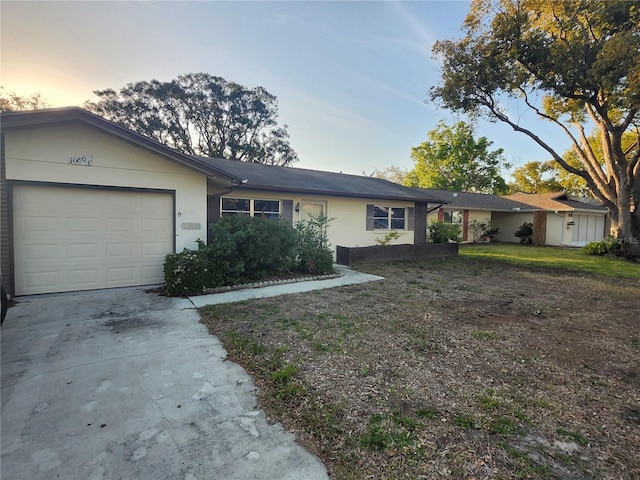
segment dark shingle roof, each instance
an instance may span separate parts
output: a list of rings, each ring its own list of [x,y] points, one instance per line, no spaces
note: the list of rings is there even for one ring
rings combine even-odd
[[[415,201],[426,201],[430,203],[443,203],[441,198],[427,190],[409,188],[383,179],[372,177],[320,171],[289,167],[275,166],[256,163],[249,163],[217,158],[196,157],[201,161],[215,169],[240,180],[236,190],[244,189],[338,196],[362,198]]]
[[[543,193],[535,194],[519,193],[506,196],[507,199],[524,203],[533,207],[544,210],[561,211],[588,210],[591,211],[606,212],[607,208],[589,199],[583,201],[570,198],[565,192],[552,192],[550,193]]]
[[[444,200],[449,203],[448,207],[456,207],[466,209],[498,211],[512,211],[516,210],[527,211],[532,211],[537,209],[530,205],[509,199],[498,195],[467,192],[455,192],[442,190],[428,189],[423,189]]]

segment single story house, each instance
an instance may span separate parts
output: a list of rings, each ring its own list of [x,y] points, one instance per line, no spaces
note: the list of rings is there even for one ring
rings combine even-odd
[[[292,221],[308,218],[309,213],[321,213],[332,219],[327,234],[333,246],[368,246],[394,229],[403,234],[397,243],[426,243],[427,212],[441,205],[443,200],[428,191],[418,191],[377,178],[196,157],[183,154],[82,109],[73,107],[1,114],[0,223],[0,264],[6,289],[13,295],[22,295],[163,283],[163,260],[168,253],[195,248],[197,239],[207,239],[208,225],[223,215],[277,216]]]
[[[608,210],[594,199],[571,197],[563,192],[552,192],[536,194],[519,193],[505,196],[506,199],[525,204],[536,209],[533,214],[522,213],[520,218],[515,217],[508,220],[498,216],[497,223],[503,222],[504,227],[511,229],[504,232],[510,232],[514,224],[521,225],[520,220],[534,223],[534,241],[537,229],[539,238],[544,240],[544,245],[553,245],[577,247],[581,247],[593,241],[600,241],[609,234],[610,226],[608,219]]]
[[[443,221],[460,224],[464,242],[473,242],[473,234],[469,226],[474,222],[490,222],[492,227],[500,229],[495,239],[502,242],[520,242],[514,234],[523,223],[528,222],[534,225],[534,244],[541,245],[581,247],[590,242],[602,240],[608,232],[607,209],[594,200],[570,198],[565,192],[534,194],[521,193],[503,196],[465,192],[450,192],[432,189],[433,194],[442,198],[447,203],[429,215],[429,221]]]

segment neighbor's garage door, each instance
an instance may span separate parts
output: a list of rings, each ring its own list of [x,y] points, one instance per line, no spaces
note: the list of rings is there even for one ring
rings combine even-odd
[[[25,185],[16,185],[13,190],[14,262],[16,295],[34,294],[125,286],[158,284],[163,282],[163,263],[165,255],[173,251],[173,195],[166,193]]]

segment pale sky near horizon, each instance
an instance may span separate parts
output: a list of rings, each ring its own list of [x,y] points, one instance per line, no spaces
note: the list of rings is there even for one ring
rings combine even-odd
[[[186,73],[206,72],[249,87],[261,86],[278,98],[279,123],[288,125],[290,140],[300,159],[295,167],[358,174],[394,167],[412,168],[411,148],[420,144],[441,119],[451,124],[458,119],[426,101],[428,89],[439,81],[438,65],[431,57],[431,48],[435,40],[462,37],[460,26],[468,10],[468,0],[333,2],[216,2],[210,1],[44,2],[0,1],[0,83],[6,91],[26,95],[40,92],[52,107],[79,105],[92,98],[94,89],[120,88],[128,83],[154,79],[166,81]],[[476,133],[494,142],[492,148],[503,148],[506,159],[516,165],[535,160],[546,160],[551,157],[529,139],[500,124],[481,122]],[[545,138],[562,153],[570,147],[567,138],[548,129],[530,114],[521,119],[549,134]]]

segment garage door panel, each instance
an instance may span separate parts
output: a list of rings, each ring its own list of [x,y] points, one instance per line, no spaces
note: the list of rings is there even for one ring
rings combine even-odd
[[[90,189],[27,185],[16,185],[13,190],[14,246],[16,295],[162,283],[164,279],[162,267],[165,255],[173,251],[173,197],[167,193]]]
[[[58,249],[55,245],[47,244],[34,244],[30,245],[25,245],[24,250],[24,259],[28,259],[33,262],[39,262],[55,261],[59,256]]]
[[[101,230],[101,226],[99,221],[95,217],[83,216],[85,217],[71,216],[72,217],[67,217],[65,223],[66,231],[70,233],[84,233],[99,234]]]
[[[96,288],[99,284],[99,268],[91,268],[87,269],[68,269],[68,284],[72,287],[79,289]]]
[[[69,260],[91,260],[91,261],[100,255],[100,251],[98,243],[74,243],[67,245],[67,253],[66,255]]]

